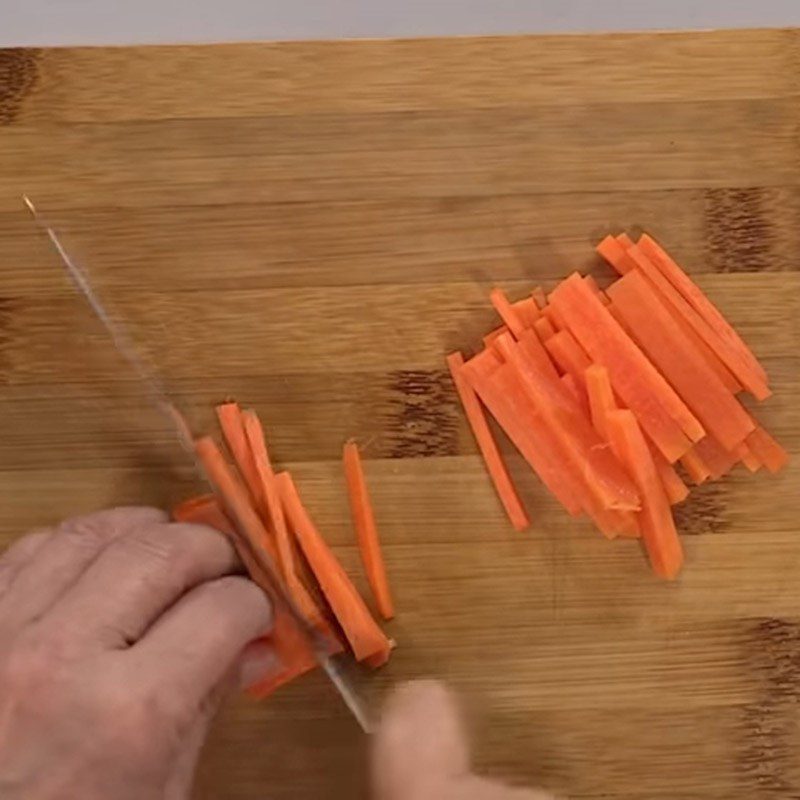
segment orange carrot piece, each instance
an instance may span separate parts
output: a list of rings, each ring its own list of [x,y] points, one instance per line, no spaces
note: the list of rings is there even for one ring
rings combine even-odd
[[[657,252],[651,249],[646,251],[647,242],[652,241],[642,236],[642,246],[636,245],[629,249],[628,254],[635,262],[637,266],[677,311],[685,321],[705,342],[744,387],[758,400],[763,400],[771,395],[760,364],[753,364],[747,354],[728,337],[722,335],[682,293],[671,281],[672,266],[682,273],[700,296],[705,297],[673,261],[667,262],[659,259]],[[704,300],[711,307],[710,301]]]
[[[626,321],[634,339],[662,374],[671,384],[699,421],[694,431],[686,431],[695,442],[701,440],[705,429],[728,450],[735,448],[754,428],[754,423],[746,411],[720,380],[717,375],[679,326],[675,325],[672,316],[644,275],[637,269],[627,274],[609,287],[609,295],[618,311]]]
[[[761,462],[744,441],[737,446],[734,452],[739,461],[752,473],[757,472],[762,466]]]
[[[698,453],[695,445],[693,448],[681,457],[680,462],[695,485],[699,485],[703,483],[711,477],[711,470]]]
[[[532,328],[537,319],[541,316],[534,300],[531,296],[518,301],[512,304],[512,308],[516,311],[518,317],[525,328]]]
[[[591,275],[584,276],[584,281],[587,285],[604,305],[608,305],[610,301],[606,294],[597,283],[596,279]]]
[[[531,294],[540,312],[543,311],[547,304],[547,299],[546,295],[544,291],[541,287],[537,286],[532,290]]]
[[[543,312],[544,316],[549,319],[556,331],[566,330],[567,326],[565,321],[559,310],[550,303]]]
[[[549,376],[555,380],[558,376],[558,372],[552,360],[541,342],[535,333],[528,331],[520,338],[520,346],[525,356],[530,362]]]
[[[370,614],[363,600],[338,560],[316,528],[302,503],[294,483],[289,473],[283,472],[276,475],[285,513],[293,533],[304,555],[348,641],[356,659],[361,662],[369,658],[376,667],[388,661],[391,649],[389,641]]]
[[[585,369],[592,363],[589,357],[569,330],[561,330],[544,342],[544,346],[560,371],[566,374],[571,374],[579,386],[583,386]]]
[[[394,607],[372,505],[367,486],[359,451],[355,442],[349,441],[343,447],[343,462],[352,517],[357,537],[361,558],[369,584],[379,612],[384,619],[389,620],[394,617]]]
[[[589,404],[588,396],[584,387],[579,385],[572,374],[567,373],[559,377],[560,382],[565,386],[580,408],[584,416],[588,419],[591,414]]]
[[[588,510],[595,507],[604,510],[639,510],[639,500],[635,487],[621,466],[608,450],[579,407],[563,389],[562,385],[537,369],[524,359],[520,348],[509,336],[499,338],[497,344],[506,361],[512,368],[522,388],[557,441],[567,461],[567,466],[575,472],[585,484],[593,500]]]
[[[710,479],[717,480],[727,474],[739,460],[738,456],[734,453],[724,448],[716,438],[710,435],[694,445],[697,453],[710,470]]]
[[[556,331],[552,323],[548,317],[542,316],[535,322],[533,327],[539,338],[543,342],[555,335]]]
[[[630,258],[626,252],[625,246],[621,243],[612,235],[607,235],[596,247],[596,252],[617,270],[622,276],[635,269],[636,265]]]
[[[761,426],[757,425],[756,429],[749,436],[746,441],[747,446],[751,449],[755,456],[771,474],[777,473],[787,465],[790,459],[788,452]]]
[[[206,525],[230,536],[234,536],[234,529],[214,494],[205,494],[200,496],[189,498],[173,508],[171,515],[175,521]]]
[[[509,329],[506,325],[502,325],[497,328],[491,331],[483,337],[483,342],[485,347],[490,347],[496,338],[504,333],[508,333]]]
[[[518,311],[512,306],[504,292],[500,288],[495,288],[490,293],[490,299],[492,304],[505,325],[507,326],[515,338],[520,338],[526,327],[522,320]]]
[[[760,382],[764,385],[768,383],[766,372],[751,350],[723,315],[684,271],[652,237],[644,233],[638,244],[641,250],[654,264],[715,332],[719,338],[726,342],[739,356],[754,374],[760,378]]]
[[[639,518],[643,541],[655,573],[661,577],[672,579],[678,575],[683,562],[683,552],[676,530],[669,502],[643,434],[634,414],[628,410],[617,410],[610,413],[608,419],[609,432],[615,448],[621,454],[628,469],[637,484],[642,502],[642,507]]]
[[[217,405],[215,409],[225,442],[231,455],[256,507],[261,508],[263,504],[260,480],[245,433],[241,409],[237,403],[232,401]]]
[[[691,442],[683,428],[694,430],[697,421],[677,394],[616,321],[606,307],[600,303],[578,274],[574,273],[560,284],[550,296],[551,305],[559,307],[576,339],[585,349],[592,361],[602,364],[608,368],[614,390],[629,409],[633,411],[653,441],[672,464],[691,448]]]
[[[552,435],[528,397],[522,390],[511,367],[505,363],[496,368],[491,362],[476,356],[465,363],[461,371],[477,395],[548,489],[572,516],[578,516],[582,511],[581,497],[586,493],[574,474],[568,469]]]
[[[485,466],[499,498],[514,529],[521,532],[530,526],[530,520],[520,499],[495,440],[489,427],[488,422],[475,392],[461,373],[464,361],[460,352],[454,352],[447,357],[447,364],[470,426],[483,458]]]
[[[585,372],[586,384],[588,392],[592,420],[595,428],[604,440],[611,442],[608,426],[608,414],[618,408],[606,367],[591,365]],[[688,498],[689,491],[677,472],[658,449],[648,439],[647,443],[657,471],[671,505],[679,503]]]

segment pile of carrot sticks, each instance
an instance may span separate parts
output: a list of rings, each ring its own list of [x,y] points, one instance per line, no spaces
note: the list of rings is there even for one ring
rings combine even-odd
[[[216,406],[217,417],[232,465],[213,437],[207,436],[195,440],[195,454],[216,492],[187,500],[172,510],[176,521],[202,523],[218,529],[235,541],[252,578],[266,588],[263,564],[254,554],[264,554],[277,573],[285,592],[331,656],[348,647],[356,660],[373,669],[387,663],[394,643],[384,634],[365,602],[308,514],[289,471],[276,472],[270,459],[261,423],[254,411],[241,409],[235,401]],[[394,616],[394,608],[359,450],[354,442],[344,444],[343,463],[353,521],[364,568],[378,613],[387,620]],[[288,608],[276,602],[274,609],[274,627],[269,639],[281,664],[281,672],[267,676],[248,691],[259,699],[317,666],[317,660],[308,636]]]
[[[636,242],[624,234],[605,237],[596,250],[621,276],[602,291],[592,277],[573,273],[547,295],[538,287],[527,297],[512,303],[499,288],[491,291],[491,301],[504,324],[484,337],[484,348],[466,362],[458,351],[446,359],[493,484],[515,530],[524,530],[530,523],[484,414],[488,411],[549,490],[572,516],[587,515],[607,538],[641,537],[654,573],[666,579],[676,578],[683,564],[683,552],[671,508],[689,497],[687,482],[696,485],[721,478],[739,464],[754,473],[763,467],[774,474],[788,463],[788,455],[737,398],[745,391],[761,402],[771,395],[767,374],[740,336],[689,276],[654,239],[645,234]]]

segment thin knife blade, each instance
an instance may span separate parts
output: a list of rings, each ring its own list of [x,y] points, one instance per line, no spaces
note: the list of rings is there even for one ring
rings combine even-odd
[[[64,247],[55,231],[41,216],[28,196],[22,195],[23,201],[36,223],[47,235],[60,258],[63,266],[78,292],[82,294],[110,337],[116,349],[133,370],[141,383],[146,387],[152,403],[169,421],[177,433],[179,441],[184,450],[191,455],[195,469],[203,479],[215,489],[194,455],[194,438],[184,417],[169,397],[162,383],[140,358],[132,339],[123,325],[111,316],[95,291],[85,270],[74,261]],[[255,556],[269,578],[270,589],[287,608],[309,639],[318,662],[365,733],[372,732],[371,722],[365,704],[334,658],[327,653],[325,641],[314,628],[310,626],[287,591],[268,555],[250,553]],[[236,549],[248,540],[242,534],[242,525],[233,518],[232,522],[238,530],[240,541]]]

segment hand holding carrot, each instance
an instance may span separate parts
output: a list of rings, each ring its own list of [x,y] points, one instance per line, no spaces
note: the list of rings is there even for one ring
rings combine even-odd
[[[54,529],[21,537],[0,560],[0,796],[5,800],[52,800],[71,797],[87,800],[182,800],[189,796],[196,759],[212,714],[226,689],[264,677],[275,657],[263,643],[251,644],[271,628],[271,609],[265,594],[252,582],[235,574],[241,568],[231,546],[222,535],[204,526],[170,523],[161,511],[142,509],[116,509],[68,521]]]

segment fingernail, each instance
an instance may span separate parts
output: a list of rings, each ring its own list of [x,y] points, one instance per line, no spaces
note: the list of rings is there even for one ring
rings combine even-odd
[[[242,689],[247,689],[278,673],[283,667],[282,663],[272,646],[266,641],[260,640],[249,644],[240,658],[239,667],[239,684]]]

